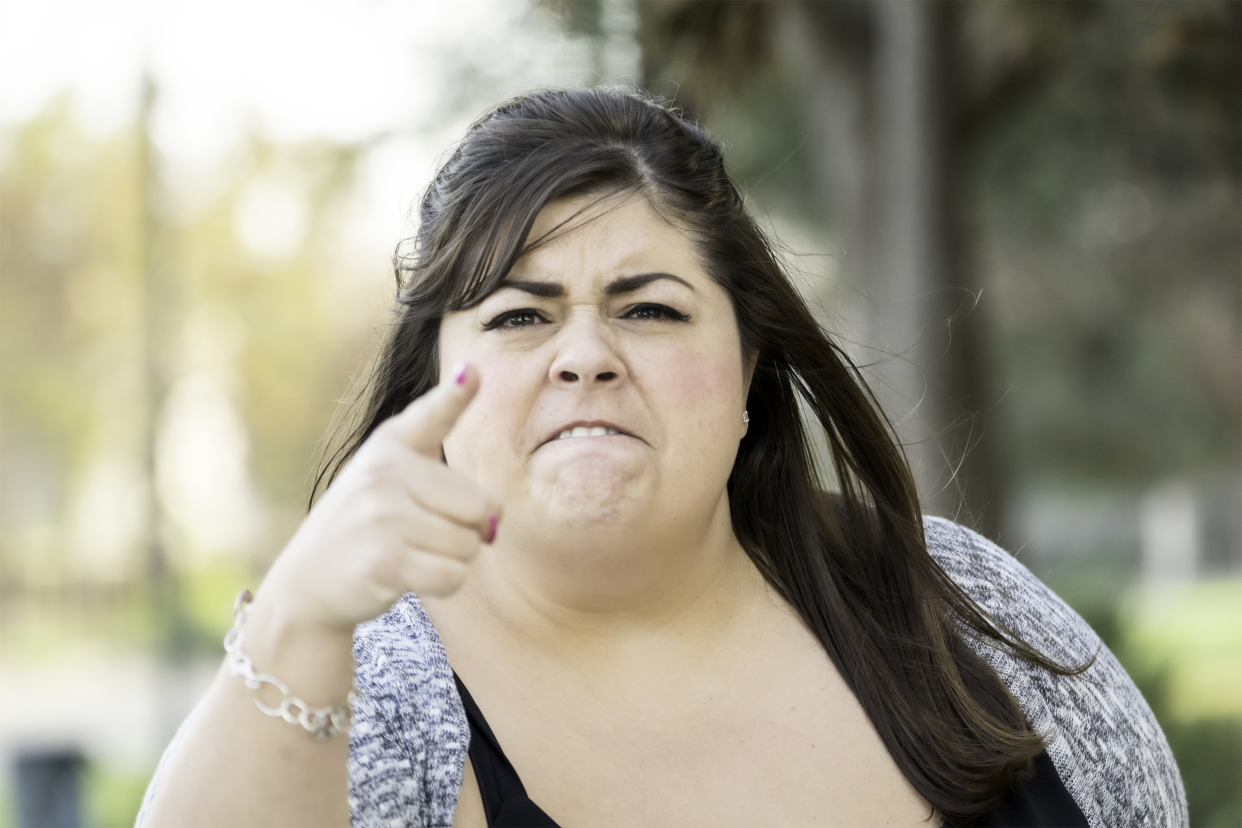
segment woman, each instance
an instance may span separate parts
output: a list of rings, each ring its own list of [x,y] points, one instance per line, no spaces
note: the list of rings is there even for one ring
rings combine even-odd
[[[398,261],[399,314],[375,371],[361,422],[321,478],[332,482],[269,573],[229,641],[232,656],[166,756],[139,820],[148,825],[212,824],[503,825],[1184,825],[1185,797],[1167,745],[1141,695],[1086,625],[1008,555],[961,527],[921,516],[908,467],[855,368],[812,320],[726,174],[719,145],[672,110],[627,90],[542,91],[506,103],[475,124],[424,195],[414,251]],[[281,678],[288,691],[256,683],[258,700],[271,707],[293,692],[292,712],[341,704],[356,683],[350,739],[308,740],[302,729],[344,730],[345,712],[303,714],[300,728],[259,712],[242,678],[256,671]],[[822,427],[840,494],[824,495],[798,400]]]

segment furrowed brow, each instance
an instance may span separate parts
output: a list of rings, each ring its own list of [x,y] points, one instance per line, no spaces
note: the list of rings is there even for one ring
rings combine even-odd
[[[646,285],[658,280],[671,280],[681,284],[694,292],[693,286],[685,280],[672,274],[661,272],[655,272],[620,278],[609,284],[605,289],[605,294],[611,296],[632,292],[637,290]]]
[[[500,288],[513,288],[537,296],[547,298],[557,298],[565,296],[566,292],[564,286],[558,283],[524,280],[506,280],[499,285]]]

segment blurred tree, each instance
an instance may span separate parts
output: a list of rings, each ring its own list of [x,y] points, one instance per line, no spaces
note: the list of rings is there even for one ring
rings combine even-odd
[[[73,568],[90,568],[92,560],[76,561],[67,555],[70,539],[69,504],[92,458],[98,455],[116,479],[136,479],[141,433],[133,424],[141,421],[140,347],[138,311],[139,208],[132,132],[94,143],[74,128],[67,100],[61,97],[14,135],[0,177],[0,500],[0,581],[8,591],[26,584],[57,585]],[[102,564],[122,564],[115,576],[133,575],[133,561],[118,561],[110,548]],[[134,503],[118,502],[108,505],[133,513]]]
[[[1072,59],[1031,103],[1001,122],[978,152],[973,172],[980,245],[991,285],[998,291],[992,352],[1014,388],[999,446],[1007,465],[1031,479],[1074,479],[1114,485],[1142,485],[1166,476],[1226,472],[1236,475],[1242,447],[1242,297],[1240,249],[1239,159],[1242,155],[1242,35],[1239,3],[1104,4],[1072,31],[1067,47]]]
[[[205,175],[159,168],[144,201],[139,128],[96,139],[80,132],[64,99],[14,131],[0,169],[0,583],[8,599],[0,602],[9,614],[23,606],[15,597],[39,586],[53,599],[68,589],[86,598],[106,588],[131,594],[145,579],[143,470],[148,419],[155,419],[159,498],[170,510],[165,537],[172,566],[186,573],[218,568],[229,583],[195,582],[218,592],[215,614],[223,624],[236,582],[262,572],[302,513],[316,446],[342,393],[341,382],[365,356],[349,347],[365,340],[382,296],[357,289],[358,263],[344,247],[359,147],[316,142],[283,147],[257,137]],[[165,402],[146,414],[143,305],[152,294],[156,379],[168,388]],[[144,269],[144,234],[159,234],[147,251],[151,263]],[[144,271],[157,277],[153,292],[144,288]],[[187,595],[189,610],[201,603]]]

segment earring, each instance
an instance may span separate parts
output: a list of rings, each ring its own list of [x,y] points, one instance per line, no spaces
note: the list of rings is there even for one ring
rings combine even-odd
[[[750,420],[749,415],[747,410],[744,410],[742,417],[743,423],[749,423]]]

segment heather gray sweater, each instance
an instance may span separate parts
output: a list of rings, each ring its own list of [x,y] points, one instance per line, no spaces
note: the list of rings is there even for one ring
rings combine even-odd
[[[970,643],[1004,680],[1035,730],[1049,737],[1048,753],[1060,777],[1092,827],[1187,826],[1187,802],[1174,759],[1151,710],[1122,668],[1086,623],[1009,554],[978,535],[949,521],[929,517],[925,522],[928,549],[949,575],[994,619],[1055,660],[1067,664],[1081,663],[1099,650],[1095,663],[1080,677],[1054,676],[999,649],[977,642]],[[359,696],[350,742],[349,773],[351,823],[356,827],[451,826],[471,735],[448,660],[436,631],[414,596],[408,594],[383,616],[358,628],[355,636],[356,680]],[[148,802],[161,774],[158,769],[146,796]],[[161,769],[178,742],[174,739],[161,762]]]

